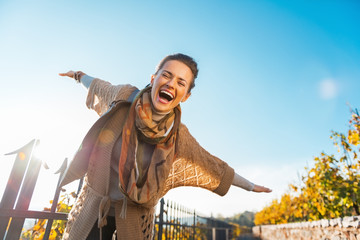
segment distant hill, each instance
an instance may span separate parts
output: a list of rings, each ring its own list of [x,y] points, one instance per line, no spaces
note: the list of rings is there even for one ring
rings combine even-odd
[[[251,227],[255,226],[254,221],[255,212],[246,211],[245,212],[237,214],[232,217],[226,217],[228,218],[221,217],[217,217],[220,219],[226,222],[239,224],[241,226]]]

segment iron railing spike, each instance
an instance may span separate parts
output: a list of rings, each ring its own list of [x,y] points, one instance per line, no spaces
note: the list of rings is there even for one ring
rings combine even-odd
[[[22,150],[30,145],[32,145],[35,143],[33,142],[37,140],[35,139],[34,139],[29,142],[29,143],[22,147],[16,150],[9,153],[3,155],[10,155],[15,154],[19,152],[21,152],[21,150]]]
[[[54,174],[56,174],[64,172],[67,167],[68,158],[65,158],[61,166],[60,167]]]
[[[47,163],[45,162],[47,161],[42,161],[42,165],[47,171],[49,168],[49,167]]]

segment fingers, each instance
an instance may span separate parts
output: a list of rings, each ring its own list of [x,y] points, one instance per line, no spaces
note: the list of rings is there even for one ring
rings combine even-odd
[[[255,185],[253,191],[256,192],[264,192],[269,193],[273,191],[269,188],[263,186]]]
[[[264,188],[263,192],[267,192],[268,193],[272,192],[272,189],[271,189],[264,187]]]
[[[60,76],[65,76],[73,78],[74,76],[74,74],[75,72],[71,70],[65,73],[59,73]]]

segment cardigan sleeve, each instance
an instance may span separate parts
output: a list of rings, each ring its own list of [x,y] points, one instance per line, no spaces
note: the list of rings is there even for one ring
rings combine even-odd
[[[88,75],[84,74],[86,75],[83,75],[80,79],[81,84],[87,89],[89,89],[89,88],[91,84],[94,79],[95,78]]]
[[[222,196],[226,194],[232,183],[234,176],[234,170],[225,162],[209,153],[203,148],[200,145],[190,133],[185,125],[181,124],[179,131],[177,155],[170,171],[168,179],[166,181],[166,186],[167,190],[181,186],[189,186],[200,187],[214,192]]]
[[[98,78],[94,78],[91,82],[88,91],[87,99],[86,100],[86,104],[88,108],[96,111],[100,116],[108,110],[110,106],[113,101],[122,100],[126,100],[136,88],[130,84],[122,85],[113,85],[106,81],[102,80]]]

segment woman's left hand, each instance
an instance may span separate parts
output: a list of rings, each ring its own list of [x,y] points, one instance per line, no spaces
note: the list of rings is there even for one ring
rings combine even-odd
[[[251,191],[256,192],[264,192],[268,193],[272,192],[272,190],[266,187],[257,185],[255,183],[253,190]]]

